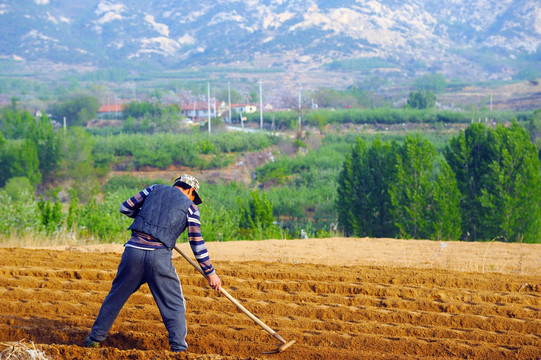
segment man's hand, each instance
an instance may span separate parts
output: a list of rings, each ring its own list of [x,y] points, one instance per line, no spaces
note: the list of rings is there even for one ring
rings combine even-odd
[[[213,274],[208,276],[209,285],[215,290],[215,291],[220,292],[221,288],[221,281],[220,279],[216,273]]]

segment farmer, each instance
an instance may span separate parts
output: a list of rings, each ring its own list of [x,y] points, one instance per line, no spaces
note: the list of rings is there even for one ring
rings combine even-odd
[[[171,259],[176,240],[187,228],[190,245],[195,257],[213,289],[219,292],[221,288],[221,282],[212,265],[200,230],[199,205],[202,201],[199,195],[199,182],[192,175],[182,175],[176,179],[173,186],[161,185],[152,185],[124,202],[119,209],[121,213],[135,219],[130,227],[132,234],[127,243],[110,291],[103,303],[89,335],[85,340],[85,347],[98,347],[100,342],[105,339],[121,309],[132,293],[138,290],[142,284],[147,283],[160,311],[164,323],[169,334],[170,349],[175,352],[185,351],[188,345],[185,340],[187,329],[185,315],[185,303],[180,282]]]

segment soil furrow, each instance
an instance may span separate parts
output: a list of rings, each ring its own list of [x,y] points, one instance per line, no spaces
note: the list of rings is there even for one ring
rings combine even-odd
[[[228,300],[212,291],[204,279],[179,258],[174,260],[186,300],[189,348],[187,353],[175,355],[168,351],[167,333],[148,286],[144,285],[128,300],[100,349],[81,348],[114,278],[120,257],[119,253],[13,249],[0,249],[0,342],[33,341],[50,355],[60,359],[206,359],[210,360],[239,359],[335,360],[364,359],[541,359],[541,278],[537,276],[518,276],[510,274],[464,273],[430,269],[391,268],[371,266],[349,266],[252,261],[238,262],[216,260],[215,265],[229,293],[261,320],[288,340],[294,339],[298,342],[284,353],[269,355],[261,354],[281,344],[243,314]]]

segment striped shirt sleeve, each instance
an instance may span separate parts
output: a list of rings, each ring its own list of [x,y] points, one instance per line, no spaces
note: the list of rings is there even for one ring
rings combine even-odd
[[[146,188],[125,201],[120,205],[119,211],[123,214],[129,217],[134,218],[136,217],[146,198],[156,185],[155,184]]]
[[[190,245],[193,253],[202,270],[207,276],[215,273],[215,270],[212,264],[204,241],[201,234],[200,225],[201,227],[200,218],[200,213],[196,204],[192,204],[188,210],[187,216],[188,228],[188,236]]]

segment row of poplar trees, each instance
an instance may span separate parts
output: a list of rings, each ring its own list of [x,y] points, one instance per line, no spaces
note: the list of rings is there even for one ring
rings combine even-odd
[[[527,131],[514,122],[509,126],[486,127],[482,124],[472,124],[446,144],[442,152],[438,152],[432,143],[418,135],[408,135],[403,143],[383,142],[378,138],[369,143],[359,138],[347,156],[338,179],[337,209],[339,225],[347,236],[392,237],[424,239],[481,241],[496,240],[519,242],[541,242],[541,183],[540,162],[537,148],[532,142]]]

